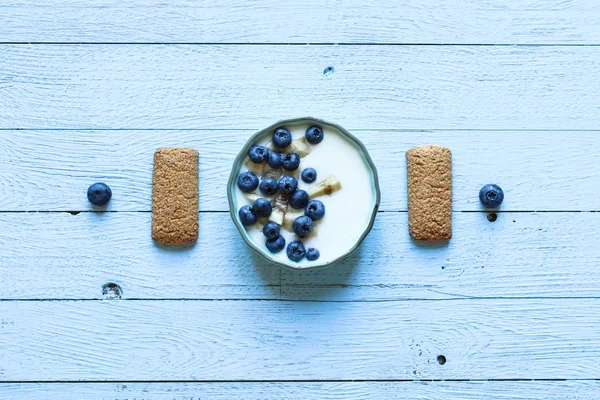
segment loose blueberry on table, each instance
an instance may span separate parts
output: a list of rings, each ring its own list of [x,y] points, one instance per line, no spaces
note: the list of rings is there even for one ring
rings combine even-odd
[[[112,196],[112,192],[109,186],[103,183],[95,183],[88,187],[87,193],[87,197],[90,203],[96,206],[105,206],[110,200]]]
[[[504,197],[504,193],[500,187],[494,184],[485,184],[481,189],[479,193],[479,198],[482,204],[486,208],[496,208],[500,206],[503,201]]]

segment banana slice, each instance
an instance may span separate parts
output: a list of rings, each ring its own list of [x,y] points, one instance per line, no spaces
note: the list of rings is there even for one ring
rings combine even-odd
[[[244,195],[250,203],[251,204],[260,197],[258,194],[254,193],[244,193]]]
[[[305,239],[308,239],[316,237],[318,234],[317,223],[313,223],[313,228],[310,234],[305,237]]]
[[[279,225],[281,225],[285,222],[284,221],[285,214],[279,210],[274,208],[272,211],[271,215],[269,217],[269,221],[271,221]]]
[[[285,153],[297,153],[300,157],[304,157],[311,152],[311,148],[304,137],[293,140],[287,148],[281,149],[277,149],[274,145],[272,141],[269,142],[265,145],[269,150],[282,152]]]
[[[285,211],[287,208],[287,203],[282,204],[280,199],[279,203],[276,203],[277,199],[273,200],[274,199],[267,196],[262,196],[271,200],[273,207],[272,212],[268,219],[266,218],[258,220],[258,225],[261,230],[268,220],[277,223],[278,225],[282,225],[284,220]],[[249,204],[253,204],[261,195],[254,193],[244,193],[244,195],[249,202]]]
[[[263,176],[266,163],[262,163],[258,164],[253,162],[248,158],[245,164],[249,171],[253,173],[258,177],[260,178]]]
[[[282,226],[284,228],[290,232],[293,232],[293,223],[295,219],[305,214],[303,210],[295,210],[293,211],[289,211],[285,213]]]
[[[262,232],[264,227],[269,220],[268,218],[259,218],[258,217],[257,222],[254,226],[254,228]]]
[[[272,178],[276,180],[277,181],[281,178],[282,174],[282,168],[274,169],[267,164],[265,164],[263,171],[262,179],[263,178]]]
[[[287,211],[288,205],[288,201],[289,201],[288,197],[280,193],[274,198],[274,200],[272,203],[273,208],[274,208],[278,209],[284,213]]]
[[[292,211],[294,212],[289,212],[285,214],[282,226],[284,228],[290,232],[293,232],[293,223],[295,219],[305,214],[303,211]],[[312,238],[317,236],[317,223],[313,223],[313,228],[310,234],[305,237],[300,239],[307,239]]]
[[[292,141],[288,148],[287,148],[285,152],[288,153],[297,153],[301,158],[306,156],[307,155],[311,152],[311,149],[304,136],[301,138]]]
[[[281,194],[279,194],[272,200],[272,212],[269,220],[274,222],[279,225],[283,225],[286,213],[288,209],[288,197]]]
[[[308,191],[309,198],[313,199],[312,198],[325,195],[329,195],[341,189],[342,188],[341,183],[337,177],[333,175],[327,176],[327,178],[316,185]]]
[[[248,158],[245,164],[249,171],[253,173],[258,177],[262,179],[269,177],[279,181],[283,173],[281,168],[275,169],[269,166],[267,162],[259,163],[260,164],[254,163]]]

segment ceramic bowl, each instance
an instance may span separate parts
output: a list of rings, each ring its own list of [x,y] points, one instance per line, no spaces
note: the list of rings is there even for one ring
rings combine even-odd
[[[380,191],[376,167],[361,141],[340,126],[326,121],[311,117],[304,117],[279,121],[253,134],[242,148],[234,161],[228,182],[227,191],[231,217],[245,243],[269,262],[288,268],[301,270],[325,267],[336,263],[352,254],[360,245],[371,230],[375,220],[380,202]],[[238,210],[243,204],[238,204],[237,187],[237,179],[239,174],[244,168],[244,164],[249,148],[256,143],[269,140],[276,127],[284,126],[290,128],[301,125],[316,125],[328,130],[334,131],[349,141],[357,150],[367,166],[370,173],[373,201],[369,221],[364,230],[352,248],[348,251],[332,259],[322,261],[318,260],[301,265],[286,258],[282,260],[277,258],[267,250],[263,243],[256,243],[249,234],[246,227],[239,221]]]

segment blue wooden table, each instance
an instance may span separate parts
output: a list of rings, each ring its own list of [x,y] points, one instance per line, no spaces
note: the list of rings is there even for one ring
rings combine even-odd
[[[594,0],[417,0],[276,2],[267,0],[191,1],[49,0],[42,3],[7,1],[0,4],[0,369],[0,399],[337,399],[600,399],[600,3]],[[282,270],[259,259],[241,240],[227,212],[226,183],[234,157],[251,134],[277,120],[310,115],[339,123],[364,142],[379,169],[383,201],[373,230],[358,252],[336,267],[310,272]],[[152,159],[154,148],[173,145],[194,147],[200,152],[200,229],[197,245],[177,250],[155,246],[150,237]],[[408,237],[405,150],[429,142],[450,147],[454,158],[454,237],[448,246],[418,245]],[[498,183],[505,191],[505,203],[495,215],[482,211],[476,194],[484,183]],[[108,212],[95,213],[85,198],[88,184],[103,180],[114,190]]]

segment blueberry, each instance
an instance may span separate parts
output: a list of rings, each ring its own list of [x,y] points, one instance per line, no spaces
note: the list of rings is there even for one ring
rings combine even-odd
[[[89,202],[96,206],[103,206],[107,204],[110,200],[112,196],[112,192],[108,185],[101,183],[95,183],[88,187],[87,196]]]
[[[288,171],[292,171],[296,170],[299,166],[300,162],[300,158],[298,154],[294,153],[289,153],[282,156],[282,165],[284,169]]]
[[[305,215],[312,219],[314,221],[316,221],[322,219],[325,213],[325,208],[322,202],[318,200],[313,200],[309,201],[305,209]]]
[[[243,225],[249,226],[250,225],[254,225],[257,221],[257,216],[253,209],[248,205],[243,205],[239,210],[239,217]]]
[[[287,129],[283,128],[277,128],[277,129],[273,134],[273,144],[277,147],[281,149],[288,146],[292,143],[292,134]]]
[[[479,193],[479,198],[484,207],[489,208],[496,208],[500,206],[503,201],[504,195],[502,189],[498,186],[494,184],[485,184],[481,189]]]
[[[298,183],[295,177],[291,176],[284,176],[279,180],[278,185],[278,187],[280,192],[287,195],[291,194],[295,191],[296,191]]]
[[[313,222],[309,217],[305,216],[300,216],[294,220],[292,227],[295,234],[301,237],[305,237],[309,235],[312,231],[313,227]]]
[[[302,180],[307,183],[312,183],[316,181],[317,177],[317,173],[315,169],[311,168],[306,168],[302,171],[301,176]]]
[[[247,172],[241,173],[238,177],[238,186],[242,191],[247,193],[252,192],[258,187],[259,181],[257,176],[251,172]]]
[[[305,137],[308,142],[312,144],[316,144],[320,143],[323,139],[324,135],[322,129],[318,127],[314,126],[309,128],[308,128],[305,134]]]
[[[263,146],[259,145],[254,145],[249,149],[248,154],[252,162],[257,163],[261,163],[266,160],[267,157],[269,152],[267,148]]]
[[[303,190],[296,190],[292,195],[289,202],[290,206],[295,209],[303,209],[308,203],[309,197],[307,192]]]
[[[297,241],[292,241],[294,242],[290,242],[286,250],[288,258],[293,261],[297,262],[303,259],[306,253],[305,247],[304,246],[301,242]]]
[[[313,261],[317,260],[320,256],[320,251],[314,248],[309,248],[306,253],[306,257],[308,259],[306,260]]]
[[[272,211],[272,207],[270,201],[264,198],[259,198],[254,201],[254,202],[252,206],[252,209],[258,218],[266,218],[270,216]]]
[[[267,239],[272,240],[276,239],[280,234],[280,230],[279,225],[278,225],[274,222],[268,222],[263,228],[263,234]]]
[[[266,246],[269,251],[273,253],[277,253],[281,251],[285,246],[285,239],[280,235],[274,239],[266,241]]]
[[[268,164],[271,168],[276,169],[280,168],[282,163],[282,156],[279,152],[269,151],[268,158]]]
[[[274,195],[277,192],[278,188],[278,184],[276,180],[272,178],[268,177],[269,178],[264,178],[261,182],[259,186],[259,190],[265,195],[270,196]]]

